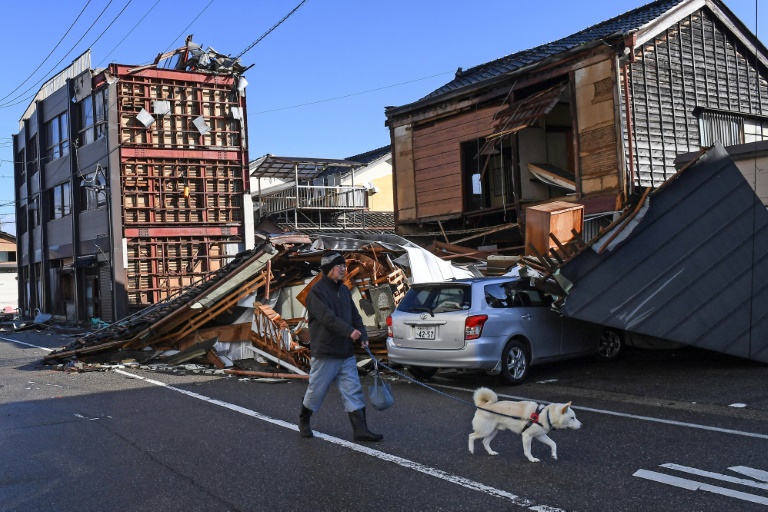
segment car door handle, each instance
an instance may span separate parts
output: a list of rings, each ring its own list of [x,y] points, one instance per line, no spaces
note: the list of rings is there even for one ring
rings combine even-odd
[[[525,314],[521,315],[521,318],[526,320],[530,320],[532,317],[532,315],[530,314]]]

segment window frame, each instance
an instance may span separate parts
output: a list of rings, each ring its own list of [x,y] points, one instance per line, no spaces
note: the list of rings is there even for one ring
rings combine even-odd
[[[108,89],[104,88],[83,99],[79,104],[78,108],[80,119],[80,127],[78,141],[79,147],[89,144],[106,136],[107,130],[107,117],[108,113],[107,98],[107,93]]]
[[[49,213],[49,220],[56,220],[64,218],[72,214],[71,185],[69,181],[65,181],[55,186],[49,190],[50,196],[50,203],[52,207]]]
[[[69,153],[69,136],[68,115],[66,110],[45,123],[46,145],[46,156],[49,162],[68,155]]]

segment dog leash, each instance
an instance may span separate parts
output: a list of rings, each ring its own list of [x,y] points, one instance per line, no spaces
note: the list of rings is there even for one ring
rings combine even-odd
[[[527,429],[532,424],[536,424],[544,428],[538,420],[539,409],[534,413],[536,418],[524,418],[505,414],[478,406],[473,403],[467,401],[451,395],[434,388],[407,375],[386,365],[377,359],[371,352],[366,344],[365,348],[368,354],[374,362],[378,372],[378,365],[395,374],[438,394],[476,409],[512,419],[529,422],[529,425],[525,427]],[[549,410],[547,410],[547,416],[549,420]],[[550,420],[550,429],[552,429],[552,425]]]

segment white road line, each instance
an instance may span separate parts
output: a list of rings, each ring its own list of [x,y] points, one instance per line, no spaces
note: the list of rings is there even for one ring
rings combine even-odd
[[[564,512],[563,510],[545,505],[537,505],[526,499],[505,491],[498,489],[412,461],[315,431],[316,437],[341,446],[456,484],[466,488],[509,500],[516,505],[527,507],[531,510],[542,512]],[[690,490],[700,490],[768,506],[768,498],[642,469],[635,472],[633,476]],[[115,372],[181,393],[291,430],[298,431],[298,427],[294,424],[270,417],[240,406],[222,401],[120,370]],[[585,407],[574,407],[574,409],[628,418],[744,436],[768,439],[768,435],[747,432],[623,413]],[[762,489],[768,487],[758,483],[669,463],[661,466],[672,469],[755,487]],[[756,479],[768,481],[768,472],[740,466],[728,468]],[[12,342],[50,352],[51,349],[0,336],[0,340]],[[443,388],[466,392],[474,391],[454,386],[434,385]],[[530,400],[530,398],[499,394],[500,397],[518,400]]]
[[[733,467],[729,467],[728,469],[735,472],[743,474],[752,478],[759,481],[768,482],[768,472],[747,467],[743,466],[735,466]]]
[[[492,496],[506,499],[515,505],[525,507],[542,507],[529,500],[503,490],[497,489],[469,479],[455,475],[403,458],[315,431],[315,437],[376,458],[393,463],[454,484]],[[165,383],[137,375],[121,370],[114,370],[115,372],[128,377],[133,378],[177,392],[269,423],[298,432],[298,428],[295,424],[267,416],[252,410],[243,407],[172,386]],[[560,509],[545,506],[538,509],[553,512],[565,512]]]
[[[503,498],[518,506],[526,507],[539,512],[565,512],[565,510],[545,505],[538,505],[529,500],[503,490],[497,489],[469,479],[455,475],[403,458],[315,431],[315,437],[376,458],[396,464],[451,483],[495,497]],[[236,405],[172,386],[165,383],[120,370],[113,370],[117,373],[177,392],[269,423],[298,432],[297,425],[264,415],[252,410]],[[53,350],[7,338],[0,337],[0,340],[8,341],[50,352]]]
[[[10,338],[0,337],[0,340],[7,341],[23,345],[34,348],[40,349],[45,351],[52,352],[53,350],[54,349],[49,349],[47,348],[34,345]]]
[[[644,416],[623,413],[612,411],[579,406],[573,406],[573,409],[626,418],[698,429],[747,437],[752,437],[762,439],[768,439],[768,435],[764,434],[728,429],[697,424]],[[551,402],[536,400],[529,398],[503,394],[498,394],[499,397],[516,400],[529,400],[547,404]],[[13,342],[51,352],[52,349],[45,348],[8,338],[0,337],[0,340]],[[475,391],[464,388],[437,384],[431,387],[455,390],[465,392],[472,393]]]
[[[633,476],[693,491],[703,491],[708,492],[763,505],[768,505],[768,498],[738,491],[722,487],[715,486],[677,477],[642,469],[635,472]]]
[[[768,491],[768,484],[734,477],[726,475],[707,471],[672,463],[666,463],[659,466],[661,467],[699,476],[710,478],[727,482],[746,486]]]
[[[722,428],[658,418],[630,414],[581,406],[572,406],[573,409],[626,418],[645,421],[692,428],[729,434],[762,439],[768,439],[768,434],[763,434]],[[508,395],[502,394],[498,394],[499,397],[516,400],[521,400],[534,401],[545,404],[552,403],[540,400],[535,400],[531,398]],[[437,387],[473,393],[475,391],[463,388],[443,385],[434,385],[431,387]]]

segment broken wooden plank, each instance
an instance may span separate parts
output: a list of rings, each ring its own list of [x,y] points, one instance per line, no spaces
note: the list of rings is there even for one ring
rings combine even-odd
[[[483,231],[453,242],[453,244],[459,244],[470,240],[476,238],[484,236],[501,231],[513,228],[518,227],[518,223],[509,223],[497,226],[496,226],[485,231]]]
[[[309,376],[306,374],[284,373],[277,373],[243,370],[225,369],[223,373],[233,375],[249,376],[271,378],[293,379],[308,380]]]

